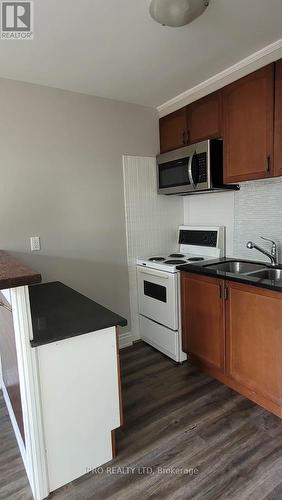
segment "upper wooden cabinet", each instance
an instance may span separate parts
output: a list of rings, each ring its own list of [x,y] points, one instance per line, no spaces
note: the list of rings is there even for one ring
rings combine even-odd
[[[187,145],[187,126],[186,109],[185,107],[164,117],[159,120],[160,142],[160,152],[162,153],[176,149],[183,146]]]
[[[273,91],[274,87],[274,64],[271,64],[229,85],[223,89],[224,154],[224,183],[231,183],[263,178],[273,175],[273,129],[274,107]]]
[[[187,114],[188,140],[190,144],[212,138],[217,138],[222,136],[222,120],[221,91],[215,92],[187,106]]]
[[[274,175],[278,176],[282,176],[282,58],[276,62],[275,71],[275,110],[274,133]]]
[[[211,138],[222,137],[222,117],[221,92],[217,91],[183,108],[160,119],[159,123],[160,133],[160,152],[162,153]]]
[[[182,329],[183,351],[192,354],[205,364],[219,371],[224,371],[224,353],[225,345],[224,341],[225,335],[224,331],[225,327],[224,322],[224,303],[222,299],[224,282],[222,280],[186,273],[181,273],[182,320]]]
[[[183,108],[160,119],[160,147],[161,153],[175,149],[211,138],[224,137],[224,180],[225,184],[272,177],[277,176],[282,176],[282,58],[275,63],[271,64],[240,79],[222,89],[194,102]]]

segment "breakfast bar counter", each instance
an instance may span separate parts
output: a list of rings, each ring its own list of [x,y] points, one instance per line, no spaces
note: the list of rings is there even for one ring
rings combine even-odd
[[[43,500],[53,491],[111,460],[115,454],[114,431],[122,422],[121,395],[118,349],[117,327],[127,325],[125,319],[60,282],[40,283],[42,275],[31,270],[5,252],[0,252],[0,348],[1,364],[0,376],[1,388],[35,500]]]

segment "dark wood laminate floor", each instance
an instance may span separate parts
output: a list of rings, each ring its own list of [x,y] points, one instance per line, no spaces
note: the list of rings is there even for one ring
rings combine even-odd
[[[99,474],[91,473],[52,494],[51,498],[57,500],[79,500],[98,499],[132,500],[163,499],[180,500],[184,499],[227,500],[282,500],[282,421],[218,382],[208,377],[186,363],[179,366],[144,343],[139,343],[121,352],[125,424],[117,433],[118,457],[106,466],[113,468]],[[0,429],[1,434],[0,455],[0,498],[13,500],[31,498],[9,422],[1,400]]]

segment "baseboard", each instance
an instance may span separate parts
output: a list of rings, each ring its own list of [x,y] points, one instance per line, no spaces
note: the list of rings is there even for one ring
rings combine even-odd
[[[7,390],[4,384],[3,380],[1,380],[1,389],[3,393],[4,400],[9,414],[10,419],[16,438],[22,458],[26,471],[28,471],[27,464],[26,449],[17,423],[11,403],[9,397]]]
[[[119,348],[122,349],[129,346],[133,345],[133,338],[131,332],[125,332],[119,334]]]

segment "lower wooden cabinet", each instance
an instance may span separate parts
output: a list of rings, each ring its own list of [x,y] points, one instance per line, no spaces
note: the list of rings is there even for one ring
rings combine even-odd
[[[182,273],[182,290],[181,294],[183,299],[182,306],[183,315],[182,318],[183,340],[183,347],[184,351],[194,355],[201,361],[209,366],[224,371],[225,332],[224,311],[224,303],[222,299],[224,281],[188,273]]]
[[[195,360],[208,373],[280,417],[282,417],[282,293],[256,287],[183,272],[181,273],[183,350]]]
[[[228,286],[228,299],[226,303],[226,348],[227,375],[236,382],[243,385],[257,395],[281,405],[282,363],[282,297],[281,293],[230,282]]]

